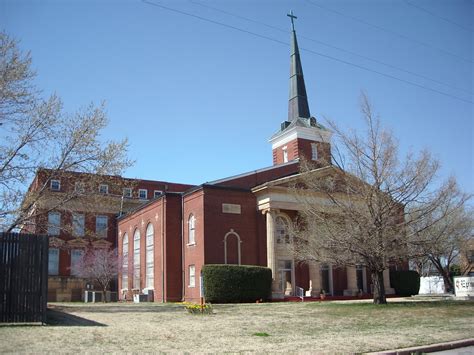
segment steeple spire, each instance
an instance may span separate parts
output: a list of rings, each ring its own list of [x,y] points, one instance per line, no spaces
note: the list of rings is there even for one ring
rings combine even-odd
[[[289,122],[295,121],[298,117],[303,118],[310,118],[310,114],[304,79],[300,56],[297,42],[296,33],[294,27],[294,21],[297,17],[293,15],[292,10],[287,16],[291,18],[292,28],[291,48],[290,61],[290,81],[289,96],[288,119]]]

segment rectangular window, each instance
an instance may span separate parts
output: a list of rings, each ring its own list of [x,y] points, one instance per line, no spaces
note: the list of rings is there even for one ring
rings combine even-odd
[[[84,251],[79,249],[73,249],[71,252],[71,275],[76,276],[78,275],[79,271],[79,266],[82,258],[84,254]]]
[[[123,197],[130,198],[132,197],[132,189],[130,188],[124,188],[123,191]]]
[[[50,235],[58,235],[60,234],[60,230],[61,214],[58,212],[49,212],[48,215],[48,221],[47,234]]]
[[[154,198],[155,198],[159,197],[162,193],[162,191],[160,190],[154,190]]]
[[[106,216],[96,216],[96,234],[101,237],[105,238],[107,235],[107,231],[108,225],[107,227],[108,217]]]
[[[49,249],[49,255],[48,270],[48,274],[51,275],[58,275],[59,255],[59,249],[54,248],[50,248],[52,249]]]
[[[312,160],[316,161],[317,159],[318,161],[318,155],[317,146],[314,142],[313,144],[312,142],[311,147]]]
[[[189,287],[195,287],[195,265],[189,265]]]
[[[53,191],[60,191],[60,180],[51,180],[50,183],[50,189]]]
[[[283,156],[283,161],[284,163],[288,162],[288,153],[287,148],[286,146],[282,148]]]
[[[100,184],[99,187],[99,193],[104,194],[108,194],[108,185],[104,184]]]
[[[73,213],[72,216],[73,236],[81,237],[84,236],[85,232],[85,218],[84,214]]]
[[[142,199],[147,199],[147,190],[145,189],[139,189],[139,198]]]

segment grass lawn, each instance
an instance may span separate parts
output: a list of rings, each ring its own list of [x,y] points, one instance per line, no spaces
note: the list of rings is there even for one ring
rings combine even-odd
[[[305,352],[348,353],[373,351],[440,342],[474,337],[474,302],[460,301],[406,302],[391,300],[387,306],[376,306],[369,303],[346,303],[330,302],[241,304],[229,305],[214,305],[214,315],[193,315],[186,313],[182,305],[145,303],[137,304],[94,304],[70,303],[52,304],[53,309],[48,326],[0,326],[0,353],[73,352],[211,352],[215,353],[256,352],[268,353],[279,352],[292,353]]]

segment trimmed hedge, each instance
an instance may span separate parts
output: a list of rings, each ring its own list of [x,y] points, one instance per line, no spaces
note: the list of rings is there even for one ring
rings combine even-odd
[[[391,286],[395,289],[395,293],[400,296],[406,296],[417,295],[419,291],[420,283],[420,278],[419,274],[415,271],[390,271],[390,280]]]
[[[209,264],[203,266],[202,273],[205,298],[207,302],[220,303],[231,303],[254,302],[261,299],[266,300],[270,298],[271,292],[272,274],[270,269],[265,267],[255,266],[225,265]]]

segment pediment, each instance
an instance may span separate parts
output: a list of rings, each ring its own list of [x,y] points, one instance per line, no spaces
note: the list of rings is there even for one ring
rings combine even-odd
[[[104,240],[97,240],[92,242],[92,246],[95,248],[102,248],[107,249],[111,247],[112,243],[108,241]]]
[[[52,248],[59,248],[64,246],[65,242],[65,241],[57,237],[49,237],[49,247]]]
[[[87,241],[82,238],[76,238],[66,242],[68,247],[73,248],[85,248],[89,245],[88,241]]]

